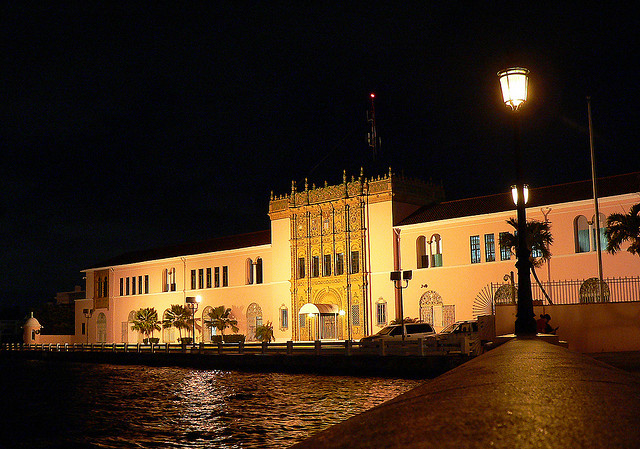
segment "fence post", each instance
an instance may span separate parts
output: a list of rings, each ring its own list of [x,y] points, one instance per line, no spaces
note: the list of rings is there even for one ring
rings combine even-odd
[[[137,352],[140,353],[141,351],[141,345],[138,341],[137,346]]]
[[[217,346],[218,348],[218,354],[222,354],[223,350],[223,344],[222,342],[218,342]]]
[[[287,346],[287,355],[292,355],[293,353],[293,341],[290,340],[286,342]]]
[[[314,343],[315,351],[316,355],[320,355],[321,351],[321,341],[319,340],[315,340]]]
[[[261,350],[262,354],[266,354],[267,350],[268,342],[264,341],[262,341],[261,348],[262,348]]]
[[[352,341],[350,340],[345,340],[345,351],[347,356],[351,355],[352,353]]]
[[[242,340],[240,341],[239,342],[239,347],[238,345],[239,354],[244,354],[244,341]]]

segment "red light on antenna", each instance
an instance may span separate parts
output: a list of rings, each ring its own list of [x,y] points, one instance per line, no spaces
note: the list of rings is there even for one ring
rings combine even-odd
[[[375,93],[371,93],[370,96],[371,98],[375,98]]]

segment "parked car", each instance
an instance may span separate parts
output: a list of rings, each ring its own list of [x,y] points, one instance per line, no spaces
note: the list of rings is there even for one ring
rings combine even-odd
[[[436,336],[438,346],[445,347],[455,347],[466,353],[471,353],[478,356],[480,349],[480,341],[479,326],[477,321],[459,321],[451,324],[442,329]]]
[[[402,326],[398,324],[386,326],[376,334],[362,338],[360,341],[363,346],[371,346],[380,341],[402,341]],[[405,340],[413,340],[431,338],[435,337],[436,333],[433,328],[429,323],[409,323],[404,324],[405,330]]]

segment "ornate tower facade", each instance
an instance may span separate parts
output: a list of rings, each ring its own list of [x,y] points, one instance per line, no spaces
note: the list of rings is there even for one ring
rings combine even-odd
[[[361,171],[360,177],[349,180],[344,172],[342,184],[320,187],[310,186],[305,179],[304,190],[298,192],[294,181],[290,194],[271,198],[269,210],[271,220],[288,219],[290,240],[290,285],[292,320],[292,339],[297,340],[338,339],[359,339],[370,333],[371,299],[371,253],[372,249],[370,221],[380,218],[371,215],[371,204],[386,202],[391,206],[396,190],[408,193],[412,189],[416,194],[412,202],[414,210],[421,205],[441,198],[441,189],[421,182],[411,189],[405,188],[416,183],[395,177],[391,172],[386,176],[368,180],[364,178]],[[393,207],[389,207],[388,241],[392,241]],[[393,267],[393,255],[389,253],[389,263]]]

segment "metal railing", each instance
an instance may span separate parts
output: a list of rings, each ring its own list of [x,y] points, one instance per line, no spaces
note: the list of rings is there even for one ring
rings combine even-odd
[[[600,296],[598,281],[594,278],[579,280],[566,280],[546,282],[541,282],[542,286],[551,300],[553,304],[559,305],[607,302],[633,302],[640,301],[640,276],[636,277],[604,278],[602,296]],[[491,295],[497,305],[510,304],[514,301],[509,293],[510,283],[490,283]],[[535,303],[548,305],[549,302],[538,284],[532,283],[532,295]],[[515,284],[516,290],[519,285]]]
[[[473,339],[465,340],[451,344],[442,343],[433,338],[401,341],[388,341],[365,344],[355,341],[348,340],[328,341],[277,342],[221,343],[200,343],[195,345],[167,343],[151,344],[108,343],[42,344],[4,343],[0,346],[0,351],[30,351],[79,353],[86,352],[139,353],[183,353],[212,355],[233,354],[251,354],[274,355],[278,354],[291,356],[302,355],[382,355],[403,355],[424,356],[454,354],[473,354],[477,352],[479,341]]]

